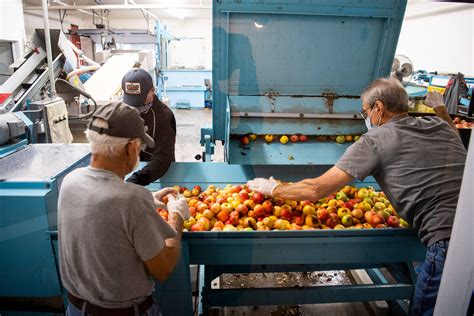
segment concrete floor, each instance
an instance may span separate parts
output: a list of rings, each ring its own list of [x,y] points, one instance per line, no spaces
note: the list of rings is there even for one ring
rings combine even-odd
[[[351,280],[348,273],[344,271],[328,271],[324,272],[298,273],[276,273],[233,275],[225,275],[219,278],[221,288],[264,287],[281,287],[339,285],[350,284]],[[366,303],[335,303],[331,304],[284,306],[269,306],[227,307],[215,311],[218,315],[247,316],[259,316],[263,315],[278,316],[320,315],[335,316],[362,316],[374,314]],[[176,161],[181,162],[196,162],[195,155],[202,155],[203,148],[200,144],[200,128],[212,125],[212,110],[187,110],[173,109],[177,124]],[[216,146],[213,161],[224,162],[223,146],[219,142]],[[75,142],[86,142],[82,131],[73,131]]]

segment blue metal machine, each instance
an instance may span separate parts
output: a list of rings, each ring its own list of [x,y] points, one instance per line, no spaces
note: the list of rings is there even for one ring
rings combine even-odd
[[[219,0],[213,2],[213,127],[202,129],[201,142],[206,148],[205,161],[211,161],[214,141],[224,141],[226,163],[176,163],[160,181],[149,186],[152,190],[177,184],[189,187],[197,184],[205,187],[210,184],[222,187],[228,184],[245,183],[249,178],[273,176],[288,181],[319,176],[337,161],[349,145],[315,141],[315,135],[356,135],[366,132],[363,120],[359,118],[361,92],[373,79],[389,76],[406,5],[405,0],[364,0],[258,1]],[[171,279],[157,287],[156,295],[165,315],[192,315],[193,308],[188,264],[201,265],[199,287],[199,314],[208,314],[213,307],[225,306],[299,304],[385,300],[394,314],[406,314],[408,307],[405,300],[411,297],[415,278],[412,262],[423,260],[425,250],[413,231],[400,229],[350,231],[254,232],[184,232],[182,259]],[[365,269],[372,280],[372,284],[323,287],[214,289],[210,281],[225,273],[319,271],[333,269]],[[268,145],[260,138],[243,148],[238,137],[247,133],[288,135],[299,133],[313,136],[308,142],[282,145],[278,141]],[[355,185],[379,187],[373,177]],[[389,282],[380,269],[386,268],[396,282]]]
[[[19,306],[27,309],[55,312],[64,312],[63,296],[64,292],[61,285],[55,247],[56,239],[52,237],[50,232],[57,230],[57,207],[58,193],[64,176],[75,168],[88,164],[90,155],[88,146],[83,144],[29,144],[27,135],[31,135],[32,122],[20,112],[0,115],[0,134],[5,135],[4,131],[10,131],[0,146],[0,291],[0,314],[9,315],[5,308],[18,310]]]

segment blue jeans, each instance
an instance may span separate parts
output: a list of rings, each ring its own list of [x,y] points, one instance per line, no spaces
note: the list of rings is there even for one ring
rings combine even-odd
[[[417,278],[413,297],[411,301],[409,315],[412,316],[424,316],[433,315],[435,305],[444,266],[449,245],[449,239],[445,239],[437,242],[427,248],[426,257],[425,261],[416,268]]]
[[[162,316],[160,309],[157,303],[155,301],[154,303],[146,312],[141,314],[141,315],[137,312],[135,316]],[[66,312],[66,316],[87,316],[88,314],[75,306],[73,304],[69,303]]]

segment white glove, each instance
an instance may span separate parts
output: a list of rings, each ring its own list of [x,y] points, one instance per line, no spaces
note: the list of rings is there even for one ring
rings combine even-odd
[[[190,213],[186,199],[183,197],[176,199],[175,196],[171,195],[168,195],[168,202],[167,206],[169,213],[175,213],[180,216],[183,220],[183,221],[189,219],[190,217]]]
[[[176,194],[176,191],[172,188],[165,188],[158,191],[152,193],[154,200],[155,206],[158,208],[167,209],[167,207],[163,200],[164,197],[169,194]]]
[[[255,191],[259,192],[265,195],[271,196],[274,189],[279,183],[272,177],[268,178],[270,179],[260,178],[256,178],[247,182],[248,187],[252,190]]]
[[[425,99],[423,103],[427,106],[433,109],[440,106],[444,106],[443,101],[443,95],[440,93],[436,91],[432,91],[428,92]]]

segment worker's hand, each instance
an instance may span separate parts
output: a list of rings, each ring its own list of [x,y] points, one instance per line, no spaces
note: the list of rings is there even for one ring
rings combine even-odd
[[[270,179],[260,178],[256,178],[247,182],[248,187],[252,190],[255,191],[262,193],[262,194],[271,196],[274,189],[279,183],[272,177],[268,178]]]
[[[427,106],[433,109],[440,106],[444,106],[443,101],[443,95],[440,93],[436,91],[432,91],[428,92],[425,99],[423,103]]]
[[[167,209],[167,207],[165,203],[163,201],[164,197],[168,195],[169,194],[176,194],[176,191],[172,188],[165,188],[158,191],[152,193],[153,195],[155,206],[158,208]]]
[[[183,197],[176,199],[175,195],[170,194],[168,196],[168,201],[167,208],[169,213],[175,213],[180,216],[183,220],[183,221],[189,219],[190,217],[190,213],[186,199]]]

